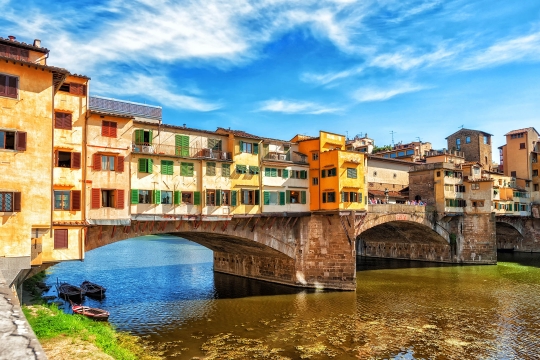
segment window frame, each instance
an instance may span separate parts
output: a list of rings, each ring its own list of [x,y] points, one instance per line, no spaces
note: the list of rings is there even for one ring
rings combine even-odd
[[[0,73],[0,78],[5,75],[5,78],[4,93],[0,93],[0,97],[9,99],[18,100],[19,98],[19,90],[20,78],[19,76],[5,73]],[[14,95],[10,95],[9,89],[12,88],[9,83],[9,78],[13,78],[15,81],[15,93]]]
[[[164,190],[160,191],[160,203],[164,205],[173,205],[174,201],[174,192],[169,190]],[[169,202],[165,202],[164,199],[166,199],[165,195],[170,193]]]
[[[70,211],[71,209],[71,191],[67,190],[53,190],[53,210],[56,211]],[[65,205],[58,207],[57,206],[57,195],[59,195],[63,197],[67,195],[67,200],[65,199],[60,199],[60,201]]]

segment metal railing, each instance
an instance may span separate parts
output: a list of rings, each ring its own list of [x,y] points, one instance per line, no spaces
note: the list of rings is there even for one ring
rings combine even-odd
[[[96,96],[90,96],[89,101],[89,105],[90,109],[98,111],[112,112],[112,113],[129,115],[146,118],[160,120],[162,119],[162,108],[158,106],[149,105],[114,99]]]
[[[143,143],[132,143],[132,152],[153,155],[166,155],[190,158],[198,158],[222,160],[232,160],[232,153],[223,151],[206,148],[199,148],[157,144]]]

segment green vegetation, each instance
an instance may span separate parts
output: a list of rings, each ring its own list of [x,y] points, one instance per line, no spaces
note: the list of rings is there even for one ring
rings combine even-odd
[[[379,146],[374,146],[372,153],[374,154],[378,152],[390,150],[392,150],[392,146],[390,145],[384,145],[386,146],[377,147]]]
[[[82,348],[81,352],[88,349],[88,345],[95,345],[97,350],[101,349],[103,353],[107,354],[115,359],[133,360],[138,359],[148,360],[161,359],[156,355],[151,354],[146,347],[142,344],[140,339],[125,333],[117,333],[107,322],[96,322],[83,316],[66,314],[54,305],[36,305],[32,306],[24,306],[23,310],[33,330],[47,352],[47,341],[55,343],[54,347],[58,347],[58,339],[68,339],[71,341],[64,341],[64,347],[72,352],[72,348],[78,346]]]
[[[41,302],[41,295],[43,291],[43,287],[38,286],[43,283],[44,278],[45,279],[46,275],[44,271],[42,271],[25,280],[23,284],[23,289],[31,296],[33,301]]]

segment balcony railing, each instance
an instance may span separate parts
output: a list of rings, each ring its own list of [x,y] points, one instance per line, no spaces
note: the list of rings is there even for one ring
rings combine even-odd
[[[131,115],[136,117],[140,117],[158,120],[162,120],[162,108],[158,106],[155,106],[108,98],[96,96],[91,96],[89,100],[89,106],[92,110],[108,112],[124,115]]]
[[[232,160],[232,154],[228,152],[206,148],[201,148],[187,147],[168,145],[143,143],[132,143],[132,151],[135,153],[139,153],[153,155],[165,155],[189,158],[199,158],[221,160]]]
[[[3,44],[0,44],[0,56],[5,57],[12,58],[10,59],[25,61],[29,62],[29,50],[11,46]]]

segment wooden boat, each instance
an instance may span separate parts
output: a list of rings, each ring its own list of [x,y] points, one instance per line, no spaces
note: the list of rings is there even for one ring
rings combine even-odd
[[[56,289],[57,287],[58,296],[63,298],[66,299],[73,299],[77,298],[81,299],[85,296],[85,291],[79,287],[63,282],[65,283],[58,283],[57,281]]]
[[[110,313],[107,311],[102,309],[85,306],[77,304],[75,304],[71,301],[72,309],[73,313],[79,314],[91,318],[95,320],[100,320],[104,321],[108,320]]]
[[[97,284],[85,280],[81,285],[80,287],[84,290],[86,295],[92,297],[96,298],[101,299],[105,297],[106,288]]]

